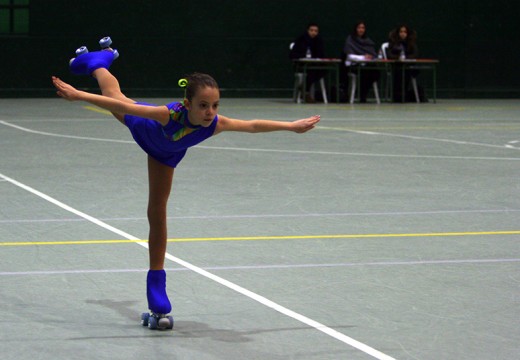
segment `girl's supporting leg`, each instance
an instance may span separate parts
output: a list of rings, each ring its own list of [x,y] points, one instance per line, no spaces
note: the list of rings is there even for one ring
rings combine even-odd
[[[97,79],[100,88],[103,95],[109,97],[117,99],[126,102],[135,103],[135,101],[125,96],[121,91],[119,83],[117,79],[112,75],[108,69],[104,68],[98,68],[92,72],[92,76]],[[119,114],[113,113],[117,120],[124,124],[124,114]]]
[[[162,270],[164,267],[165,256],[167,244],[167,205],[173,180],[174,168],[168,166],[163,164],[149,156],[148,157],[149,193],[149,201],[147,214],[150,228],[149,233],[149,248],[150,270]]]

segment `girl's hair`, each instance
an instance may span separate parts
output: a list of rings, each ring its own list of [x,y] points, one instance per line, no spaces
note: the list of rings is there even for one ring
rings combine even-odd
[[[219,87],[217,83],[214,78],[209,75],[201,73],[193,73],[188,75],[183,79],[179,80],[179,86],[184,87],[185,89],[185,98],[191,101],[192,99],[197,93],[199,89],[207,87],[212,88],[219,90]]]

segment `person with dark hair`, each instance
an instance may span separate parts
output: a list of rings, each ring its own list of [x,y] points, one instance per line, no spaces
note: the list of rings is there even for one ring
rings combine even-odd
[[[347,38],[343,50],[343,57],[348,71],[353,72],[357,71],[353,67],[352,60],[371,60],[377,57],[377,53],[375,47],[375,43],[367,36],[366,25],[365,21],[358,21],[355,25],[351,33]],[[381,71],[373,69],[374,70],[364,70],[361,75],[360,88],[360,100],[362,103],[366,102],[367,95],[372,83],[379,80]],[[348,78],[343,80],[348,84]]]
[[[149,222],[149,270],[147,274],[147,301],[152,314],[144,313],[142,318],[143,324],[153,329],[159,328],[168,329],[173,328],[173,318],[166,316],[171,310],[171,304],[166,293],[166,274],[164,268],[167,240],[167,205],[173,180],[174,170],[183,158],[188,148],[192,147],[210,137],[226,131],[258,133],[286,130],[298,133],[303,133],[313,129],[320,120],[320,115],[294,121],[256,120],[240,120],[218,114],[220,95],[218,84],[209,74],[194,73],[179,81],[179,85],[186,88],[183,102],[172,102],[165,105],[155,105],[137,102],[125,96],[121,91],[118,80],[108,70],[116,56],[116,51],[106,46],[104,50],[81,54],[70,61],[70,68],[73,73],[80,75],[89,75],[96,79],[100,88],[102,95],[81,91],[53,76],[52,81],[60,97],[72,101],[85,101],[110,111],[118,121],[128,128],[137,144],[148,154],[149,197],[147,214]]]
[[[315,23],[309,23],[305,32],[294,41],[291,45],[289,57],[292,60],[304,58],[322,58],[325,56],[324,45],[324,41],[319,32],[319,26]],[[310,94],[309,91],[312,85],[326,75],[323,70],[307,70],[306,89],[306,102],[315,102],[313,94]]]
[[[390,31],[389,36],[389,45],[387,53],[387,57],[390,59],[397,59],[403,54],[405,58],[412,59],[417,58],[418,53],[417,44],[416,46],[417,36],[416,31],[412,29],[408,26],[404,24],[402,24]]]
[[[406,24],[401,24],[389,32],[389,45],[387,51],[387,58],[394,60],[414,59],[418,58],[417,37],[416,31],[412,29]],[[416,78],[419,74],[419,70],[405,70],[404,86],[403,87],[402,70],[402,64],[396,63],[395,65],[393,77],[393,102],[402,102],[402,91],[405,90],[405,100],[411,100],[415,101],[415,95],[410,90],[411,79]],[[420,92],[420,98],[424,101],[425,97],[422,88]]]

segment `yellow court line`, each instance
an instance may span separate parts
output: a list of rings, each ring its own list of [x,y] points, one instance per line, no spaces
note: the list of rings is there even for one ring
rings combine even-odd
[[[45,242],[47,241],[25,242],[0,242],[0,246],[32,246],[55,245],[78,245],[101,244],[110,244],[133,243],[145,243],[149,241],[145,240],[129,240],[125,239],[123,240],[85,240],[63,241],[51,241]]]
[[[427,126],[405,127],[401,126],[389,127],[380,127],[374,126],[372,127],[368,126],[357,128],[346,128],[328,127],[319,125],[317,128],[325,130],[359,131],[390,130],[472,130],[472,131],[481,129],[484,130],[516,130],[520,127],[513,125],[509,125],[499,126],[495,125],[487,126],[442,126]],[[107,115],[113,115],[110,111],[94,106],[87,105],[82,107],[87,110]]]
[[[88,110],[104,114],[109,115],[111,115],[111,112],[107,110],[102,109],[97,107],[91,106],[83,106],[83,108]]]
[[[520,235],[520,230],[514,230],[512,231],[499,231],[477,232],[455,232],[433,233],[415,233],[393,234],[350,234],[328,235],[307,235],[285,236],[266,236],[244,237],[226,237],[204,238],[192,238],[170,239],[167,241],[172,242],[184,242],[207,241],[239,241],[262,240],[285,240],[308,239],[339,239],[362,238],[380,238],[403,237],[422,237],[445,236],[459,236],[482,235]]]
[[[193,242],[216,241],[249,241],[272,240],[294,240],[317,239],[342,239],[365,238],[386,238],[409,237],[426,237],[459,236],[473,236],[496,235],[520,235],[520,230],[513,230],[509,231],[491,231],[469,232],[448,232],[426,233],[411,233],[389,234],[350,234],[328,235],[306,235],[284,236],[261,236],[239,237],[215,237],[193,238],[186,238],[168,239],[168,242]],[[88,240],[66,241],[58,241],[20,242],[0,242],[0,246],[31,246],[54,245],[76,245],[101,244],[146,243],[148,240],[128,240]]]

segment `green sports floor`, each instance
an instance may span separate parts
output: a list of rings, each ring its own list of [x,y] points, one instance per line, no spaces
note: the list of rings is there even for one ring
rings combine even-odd
[[[320,113],[323,118],[315,130],[302,135],[284,132],[264,134],[223,133],[190,150],[176,170],[169,207],[168,286],[176,325],[172,331],[153,331],[139,325],[140,313],[147,310],[145,287],[147,264],[147,191],[146,156],[133,141],[127,129],[100,109],[59,99],[0,99],[0,347],[2,360],[69,359],[409,359],[433,360],[518,359],[520,350],[520,100],[440,100],[436,103],[399,105],[295,104],[286,99],[229,99],[221,98],[221,114],[242,119],[270,118],[288,121]],[[139,99],[162,104],[168,99]]]

